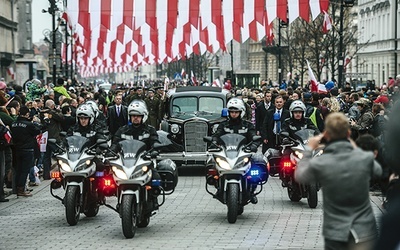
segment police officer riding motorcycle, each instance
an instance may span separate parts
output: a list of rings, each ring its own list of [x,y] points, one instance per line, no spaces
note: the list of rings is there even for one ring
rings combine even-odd
[[[237,216],[243,213],[243,207],[249,203],[256,204],[258,201],[256,195],[260,193],[263,185],[267,182],[267,171],[266,164],[262,157],[262,154],[255,153],[261,143],[261,137],[256,135],[256,130],[252,123],[242,119],[245,116],[246,110],[244,102],[240,99],[236,98],[232,98],[227,102],[228,116],[228,120],[221,122],[213,136],[204,138],[204,141],[211,143],[209,149],[210,157],[207,163],[207,173],[206,177],[207,181],[206,190],[210,194],[228,207],[228,219],[229,223],[235,223]],[[213,186],[217,189],[215,193],[209,190],[209,186]],[[261,188],[257,189],[259,185]]]

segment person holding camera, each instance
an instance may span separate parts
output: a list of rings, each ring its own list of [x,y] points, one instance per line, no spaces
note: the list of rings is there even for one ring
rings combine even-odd
[[[378,236],[376,222],[373,210],[370,201],[369,187],[371,178],[378,177],[382,175],[382,169],[379,163],[375,160],[375,156],[373,152],[364,151],[356,146],[350,139],[350,125],[346,116],[342,113],[337,112],[329,115],[325,122],[325,131],[320,135],[310,138],[308,144],[308,149],[303,153],[303,157],[300,161],[295,171],[295,179],[300,183],[305,184],[319,182],[323,188],[323,235],[325,239],[325,249],[372,249],[374,242]],[[327,141],[323,154],[317,157],[313,157],[313,150],[320,146],[321,140]]]

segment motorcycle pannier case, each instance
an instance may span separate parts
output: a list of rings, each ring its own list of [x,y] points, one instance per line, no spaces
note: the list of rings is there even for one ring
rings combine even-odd
[[[174,190],[178,182],[178,171],[176,165],[172,160],[168,159],[164,159],[157,164],[157,170],[161,177],[161,185],[163,189],[167,192],[170,192]]]

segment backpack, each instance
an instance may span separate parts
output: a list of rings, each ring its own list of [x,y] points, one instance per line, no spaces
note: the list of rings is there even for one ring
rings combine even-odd
[[[6,147],[11,145],[12,143],[12,138],[10,130],[5,126],[4,125],[0,125],[0,150],[4,150]]]

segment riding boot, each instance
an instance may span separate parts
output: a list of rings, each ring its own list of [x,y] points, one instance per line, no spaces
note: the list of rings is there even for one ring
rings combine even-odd
[[[31,197],[32,195],[31,193],[24,190],[24,187],[17,187],[17,196]]]

